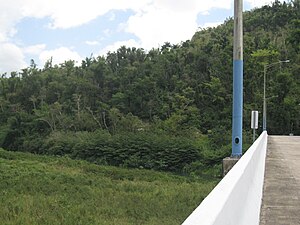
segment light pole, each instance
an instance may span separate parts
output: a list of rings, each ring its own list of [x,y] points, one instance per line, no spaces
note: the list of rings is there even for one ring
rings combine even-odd
[[[243,123],[242,125],[243,119],[243,21],[242,16],[243,4],[243,0],[234,0],[234,31],[233,54],[233,102],[232,125],[232,157],[240,157],[242,154],[242,129]]]
[[[286,60],[284,61],[280,61],[273,63],[269,64],[265,64],[264,67],[264,80],[263,97],[263,131],[266,131],[266,110],[267,112],[266,103],[266,77],[267,69],[277,64],[286,63],[290,62],[290,60]]]

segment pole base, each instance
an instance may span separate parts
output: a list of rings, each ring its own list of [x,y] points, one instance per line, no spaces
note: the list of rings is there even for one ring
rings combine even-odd
[[[238,161],[241,158],[239,157],[227,157],[223,159],[222,166],[222,173],[223,177],[229,172]]]

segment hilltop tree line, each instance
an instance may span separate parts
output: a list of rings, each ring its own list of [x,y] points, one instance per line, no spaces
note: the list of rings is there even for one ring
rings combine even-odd
[[[149,51],[139,48],[128,48],[124,45],[114,52],[109,52],[106,56],[88,57],[78,65],[73,61],[66,61],[59,65],[53,65],[52,58],[48,60],[41,70],[32,59],[31,65],[20,72],[14,72],[9,75],[3,74],[0,79],[0,146],[9,150],[29,151],[37,153],[61,155],[68,155],[75,158],[82,158],[101,164],[135,167],[183,172],[190,172],[218,164],[222,158],[230,154],[231,134],[232,84],[232,61],[233,19],[229,17],[223,24],[215,28],[199,29],[191,39],[179,44],[164,43],[160,48],[154,48]],[[266,6],[244,13],[244,137],[246,145],[250,143],[250,120],[251,110],[258,110],[262,121],[263,90],[263,71],[265,65],[289,59],[290,63],[279,63],[267,68],[267,106],[268,134],[300,134],[300,1],[296,0],[289,3],[276,1],[270,6]]]

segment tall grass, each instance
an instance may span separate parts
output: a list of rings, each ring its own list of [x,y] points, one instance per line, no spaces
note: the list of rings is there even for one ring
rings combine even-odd
[[[179,176],[169,173],[163,173],[138,169],[127,169],[114,167],[94,165],[84,161],[74,160],[64,157],[54,157],[35,155],[27,153],[10,152],[0,149],[0,224],[44,225],[63,224],[69,225],[80,224],[122,225],[129,224],[180,224],[204,198],[216,184],[218,180],[204,180]]]

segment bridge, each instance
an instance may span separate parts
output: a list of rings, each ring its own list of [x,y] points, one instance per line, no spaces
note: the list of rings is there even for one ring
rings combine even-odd
[[[202,202],[183,223],[183,225],[296,225],[300,224],[300,136],[269,136],[265,130],[260,136],[214,189]]]

